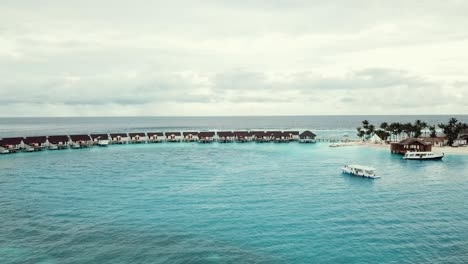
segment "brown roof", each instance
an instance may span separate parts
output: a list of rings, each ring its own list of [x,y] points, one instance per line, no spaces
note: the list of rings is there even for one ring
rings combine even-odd
[[[145,137],[147,135],[144,133],[139,132],[141,133],[129,133],[130,138],[131,137],[135,137],[137,136],[141,137]]]
[[[207,132],[201,132],[198,134],[200,138],[214,137],[215,133],[216,132],[209,131]]]
[[[315,138],[316,136],[315,134],[308,130],[307,130],[303,132],[298,136],[302,139],[305,138]]]
[[[10,145],[18,145],[22,143],[20,142],[24,139],[21,137],[15,137],[11,138],[3,138],[0,144],[3,146]]]
[[[54,136],[48,136],[48,141],[53,144],[57,144],[59,142],[64,142],[64,143],[69,141],[69,140],[68,136],[64,135],[58,135]]]
[[[200,133],[196,132],[183,132],[183,135],[186,136],[191,135],[196,136]]]
[[[147,133],[148,137],[151,137],[155,135],[158,136],[164,136],[164,133],[162,132],[149,132],[151,133]]]
[[[235,135],[235,133],[231,131],[221,131],[217,132],[217,135],[220,137],[234,137]]]
[[[45,136],[37,136],[35,137],[27,137],[22,141],[26,144],[39,144],[46,143],[47,139],[47,137]]]
[[[85,135],[83,134],[81,135],[70,135],[70,137],[71,141],[75,141],[73,142],[80,141],[89,141],[91,139],[89,135]]]
[[[121,137],[127,137],[129,136],[125,133],[114,133],[110,134],[111,139],[112,138],[115,138],[120,136]]]
[[[107,134],[91,134],[91,138],[94,140],[96,139],[103,140],[107,140],[109,139],[109,135]]]
[[[176,136],[180,136],[181,134],[181,132],[165,132],[166,137],[169,136],[173,135]]]
[[[416,144],[425,145],[429,144],[420,139],[416,138],[408,138],[403,140],[397,143],[400,145],[409,145]]]
[[[249,131],[235,131],[234,133],[236,137],[247,137],[251,135]]]
[[[289,134],[294,135],[299,135],[299,131],[284,131],[285,134],[286,132],[289,136]]]

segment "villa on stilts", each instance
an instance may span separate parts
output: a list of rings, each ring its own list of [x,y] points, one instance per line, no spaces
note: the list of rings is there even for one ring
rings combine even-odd
[[[47,141],[47,137],[45,136],[37,136],[33,137],[25,137],[27,138],[23,139],[24,147],[25,151],[30,152],[43,150],[46,146]]]
[[[130,133],[128,134],[130,139],[130,143],[136,144],[139,143],[146,143],[147,141],[147,137],[145,133],[141,133],[142,132],[138,133]]]
[[[197,132],[183,132],[183,140],[186,142],[195,142],[199,140],[199,133]]]
[[[159,143],[164,141],[165,140],[163,132],[150,132],[148,133],[147,134],[148,138],[148,142],[151,143]]]
[[[48,136],[48,148],[51,150],[65,149],[69,147],[70,140],[68,136],[66,135],[56,135],[54,136]]]
[[[215,132],[209,131],[207,132],[200,132],[198,135],[200,144],[201,143],[210,143],[214,141]]]

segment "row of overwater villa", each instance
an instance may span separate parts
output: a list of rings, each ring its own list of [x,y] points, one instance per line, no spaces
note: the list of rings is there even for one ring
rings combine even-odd
[[[19,151],[30,152],[39,151],[45,149],[55,150],[71,148],[75,149],[96,146],[107,146],[111,144],[140,144],[170,142],[190,142],[209,143],[216,142],[225,143],[236,142],[240,143],[249,142],[254,142],[263,143],[267,142],[286,143],[294,141],[302,143],[316,143],[315,134],[308,130],[301,133],[298,131],[230,131],[180,132],[122,133],[98,134],[57,135],[51,136],[13,137],[0,139],[0,154],[14,153]]]

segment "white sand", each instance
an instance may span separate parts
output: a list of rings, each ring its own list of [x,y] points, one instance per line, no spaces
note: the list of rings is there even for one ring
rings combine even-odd
[[[450,147],[446,146],[448,147],[432,147],[432,151],[435,153],[453,154],[456,155],[468,155],[468,147]],[[356,146],[371,147],[388,150],[390,153],[390,145],[388,144],[378,144],[367,142],[357,142],[352,144]]]

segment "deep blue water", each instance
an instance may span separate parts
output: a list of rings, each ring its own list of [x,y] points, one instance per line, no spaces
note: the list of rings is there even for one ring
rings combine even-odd
[[[436,124],[448,121],[452,115],[430,115],[425,116],[417,115],[397,116],[393,115],[383,116],[370,115],[368,116],[267,116],[197,117],[65,117],[59,118],[55,117],[45,118],[0,118],[0,137],[19,136],[33,136],[78,133],[123,132],[147,132],[175,130],[193,130],[254,129],[291,129],[320,131],[325,130],[325,134],[332,130],[331,136],[337,131],[351,131],[355,135],[355,128],[361,125],[361,121],[366,119],[377,126],[384,122],[413,122],[418,118],[430,124]],[[453,116],[464,122],[468,122],[468,115],[453,115]]]
[[[448,156],[441,162],[405,161],[385,150],[357,147],[330,148],[325,144],[218,144],[165,143],[150,145],[130,145],[36,153],[20,153],[0,157],[0,263],[468,263],[468,156]],[[358,163],[376,166],[382,179],[370,180],[341,175],[339,168],[345,163]]]

